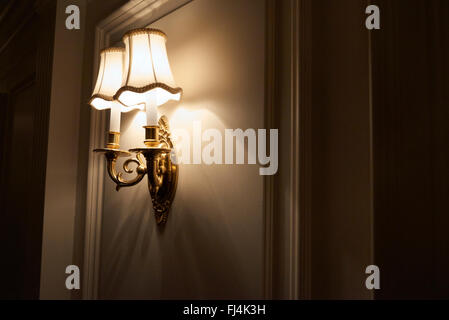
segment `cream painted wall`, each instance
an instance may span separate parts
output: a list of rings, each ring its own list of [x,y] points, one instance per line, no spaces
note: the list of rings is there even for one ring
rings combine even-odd
[[[116,192],[113,184],[107,176],[105,183],[101,246],[101,260],[99,298],[263,298],[263,177],[259,175],[259,165],[181,165],[177,195],[166,226],[162,228],[156,226],[151,207],[146,178],[137,186]],[[265,12],[264,1],[210,0],[195,0],[156,22],[152,26],[160,28],[168,34],[167,48],[175,80],[184,90],[183,101],[162,106],[159,111],[169,117],[172,128],[184,128],[192,132],[192,120],[201,120],[203,128],[216,128],[224,133],[224,128],[264,128],[264,48]],[[122,117],[122,146],[125,150],[143,143],[143,114],[135,112]]]
[[[40,299],[68,299],[80,297],[80,290],[69,291],[65,286],[66,277],[65,268],[72,263],[81,267],[81,277],[83,277],[82,260],[83,251],[86,183],[89,148],[89,107],[86,103],[91,93],[93,47],[96,24],[127,1],[125,0],[58,0],[57,5],[54,46],[52,84],[50,109],[48,151],[47,162],[41,270]],[[66,30],[65,23],[67,16],[65,10],[68,5],[77,5],[80,9],[80,30]]]
[[[65,268],[73,263],[74,228],[76,211],[78,166],[78,142],[82,81],[82,68],[85,28],[85,18],[86,0],[70,1],[64,0],[57,2],[55,30],[52,83],[50,110],[48,151],[47,158],[45,198],[42,249],[40,299],[70,299],[71,293],[65,286]],[[80,30],[69,30],[64,27],[66,18],[65,9],[69,4],[76,4],[80,9]]]

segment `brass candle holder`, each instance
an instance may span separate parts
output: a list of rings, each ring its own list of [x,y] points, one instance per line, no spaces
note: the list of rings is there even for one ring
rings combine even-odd
[[[173,145],[170,134],[167,118],[163,115],[158,122],[158,126],[145,126],[145,148],[135,148],[125,151],[119,149],[119,140],[120,134],[112,132],[108,133],[108,140],[105,148],[95,149],[93,152],[104,153],[107,163],[107,170],[110,177],[116,185],[117,192],[123,187],[129,187],[138,184],[144,177],[147,173],[148,181],[148,185],[157,224],[162,226],[167,220],[169,211],[176,193],[179,168],[177,164],[173,163],[171,156],[173,149]],[[116,162],[119,157],[130,157],[133,153],[137,154],[135,158],[127,159],[123,165],[123,170],[127,173],[132,173],[135,171],[129,167],[132,162],[138,166],[135,169],[136,175],[133,179],[129,180],[124,179],[121,172],[117,172],[116,167]]]

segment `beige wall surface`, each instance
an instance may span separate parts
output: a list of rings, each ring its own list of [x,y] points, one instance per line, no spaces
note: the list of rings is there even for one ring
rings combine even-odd
[[[73,264],[73,245],[77,190],[78,138],[81,100],[80,94],[81,90],[82,65],[85,28],[84,29],[86,1],[64,1],[57,2],[57,10],[55,31],[52,83],[49,126],[49,136],[47,162],[44,217],[42,249],[40,299],[70,299],[70,291],[65,288],[65,270],[66,266]],[[68,16],[65,12],[65,7],[75,3],[80,9],[80,30],[69,30],[65,28],[65,21]]]
[[[93,47],[95,32],[95,25],[106,16],[123,4],[126,0],[91,1],[81,0],[59,0],[57,4],[55,31],[51,98],[49,128],[48,154],[47,159],[45,200],[41,270],[40,299],[70,299],[79,294],[79,290],[69,291],[65,286],[66,277],[65,268],[72,264],[80,266],[83,278],[82,261],[85,207],[85,196],[87,171],[89,123],[89,108],[87,101],[91,93]],[[77,5],[80,10],[80,30],[67,30],[64,22],[68,16],[65,12],[68,5]]]
[[[181,164],[177,194],[166,227],[157,227],[153,216],[146,178],[139,185],[116,192],[112,182],[106,175],[101,238],[101,257],[99,298],[263,298],[263,177],[259,175],[259,165],[192,165]],[[242,1],[194,0],[151,25],[161,29],[168,35],[167,48],[173,74],[178,85],[185,90],[181,102],[171,102],[159,108],[159,112],[168,116],[172,128],[183,128],[192,133],[193,120],[201,120],[202,129],[215,128],[224,133],[224,128],[264,128],[264,76],[265,10],[264,1]],[[142,145],[144,113],[134,112],[122,116],[122,148],[126,149]]]

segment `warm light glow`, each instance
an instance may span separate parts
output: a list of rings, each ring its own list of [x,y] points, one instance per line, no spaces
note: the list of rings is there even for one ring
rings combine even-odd
[[[128,112],[135,109],[143,109],[144,105],[132,104],[125,106],[113,97],[114,95],[121,86],[124,66],[125,50],[124,48],[109,48],[102,51],[100,55],[100,66],[96,84],[90,101],[90,105],[99,110],[110,109],[110,121],[109,132],[120,132],[120,116],[121,112]]]
[[[125,48],[110,48],[102,51],[100,65],[96,83],[92,96],[89,102],[95,109],[110,109],[110,124],[105,148],[93,150],[104,154],[107,162],[107,171],[109,176],[116,185],[116,191],[123,187],[130,187],[140,182],[147,175],[148,187],[152,202],[157,224],[161,225],[166,222],[168,213],[176,192],[179,168],[170,152],[173,147],[168,121],[166,117],[158,118],[157,106],[163,104],[169,100],[179,100],[182,92],[181,88],[176,87],[171,72],[165,46],[166,35],[159,30],[143,28],[130,31],[124,37]],[[127,111],[132,110],[130,106],[145,107],[145,112],[140,112],[125,117],[125,130],[130,133],[125,140],[125,146],[129,143],[126,139],[136,133],[142,136],[143,146],[139,148],[134,147],[127,152],[120,149],[120,129],[121,111]],[[137,174],[133,178],[127,179],[116,167],[118,157],[132,157],[120,163],[126,173]],[[134,116],[135,123],[141,125],[126,127],[129,122],[129,116]],[[131,163],[138,165],[134,169],[127,166]]]
[[[134,109],[142,109],[143,105],[131,104],[125,106],[117,101],[113,97],[117,91],[121,86],[123,79],[123,74],[125,54],[125,48],[109,48],[102,51],[100,55],[100,65],[96,83],[90,102],[90,105],[99,110],[115,108],[119,108],[121,112],[127,112]]]
[[[154,29],[147,28],[145,29],[138,29],[129,31],[123,38],[126,47],[125,56],[124,76],[121,89],[117,92],[116,96],[119,101],[126,105],[131,105],[139,103],[146,103],[147,117],[153,119],[155,114],[155,107],[159,106],[170,100],[180,100],[182,90],[176,86],[172,74],[169,63],[165,44],[166,40],[166,36],[161,31]]]
[[[121,113],[125,113],[136,109],[143,110],[144,108],[144,104],[136,104],[130,107],[128,107],[115,100],[111,101],[109,101],[99,98],[93,98],[90,103],[91,106],[98,110],[112,109],[114,107],[120,108],[119,109]]]
[[[179,101],[181,97],[181,93],[172,94],[160,88],[155,88],[143,94],[148,96],[148,98],[155,98],[157,107],[164,104],[170,100],[174,100]],[[147,98],[141,94],[130,91],[124,91],[120,96],[121,101],[131,104],[137,104],[147,100]]]

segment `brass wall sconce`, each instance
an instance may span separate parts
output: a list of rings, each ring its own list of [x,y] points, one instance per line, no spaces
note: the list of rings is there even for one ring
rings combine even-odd
[[[165,46],[166,36],[161,30],[149,28],[141,28],[129,31],[122,37],[126,48],[109,48],[102,51],[100,57],[100,66],[96,84],[89,104],[99,110],[110,109],[110,125],[107,137],[106,147],[93,150],[105,155],[109,177],[115,182],[117,191],[123,187],[128,187],[136,185],[147,175],[148,179],[148,185],[157,224],[165,224],[176,192],[179,168],[172,160],[173,143],[170,136],[168,121],[165,116],[158,118],[157,107],[171,100],[180,100],[182,91],[174,82],[169,63]],[[145,147],[131,149],[127,151],[120,149],[120,116],[122,112],[144,108],[146,112],[145,139],[144,143]],[[134,153],[135,157],[126,160],[122,166],[125,173],[134,173],[129,164],[136,164],[135,177],[130,180],[124,179],[121,172],[117,172],[116,165],[118,157],[129,157]]]

